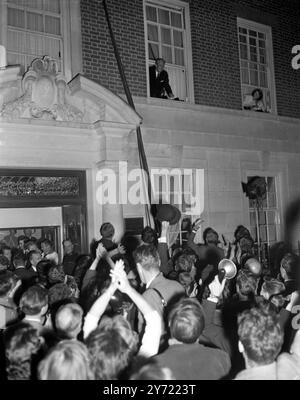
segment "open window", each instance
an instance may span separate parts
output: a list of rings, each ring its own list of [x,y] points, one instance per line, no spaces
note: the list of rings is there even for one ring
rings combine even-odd
[[[145,0],[145,15],[146,48],[149,95],[150,95],[150,87],[149,68],[154,65],[157,58],[162,58],[166,61],[165,68],[168,74],[170,86],[175,97],[183,101],[193,102],[193,84],[192,71],[190,27],[189,14],[189,8],[188,4],[178,1],[167,2],[163,1],[151,1]]]
[[[248,110],[264,112],[276,113],[276,101],[273,58],[272,33],[271,27],[239,18],[237,20],[240,66],[242,101],[243,109]]]

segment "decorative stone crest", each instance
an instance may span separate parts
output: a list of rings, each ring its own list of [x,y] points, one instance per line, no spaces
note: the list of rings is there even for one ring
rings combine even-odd
[[[27,72],[24,76],[22,82],[22,90],[23,94],[15,100],[4,104],[0,113],[1,117],[10,120],[21,118],[30,118],[46,120],[82,122],[83,118],[83,113],[77,108],[68,102],[67,93],[67,82],[65,77],[58,72],[57,62],[49,57],[45,55],[43,58],[34,60]]]

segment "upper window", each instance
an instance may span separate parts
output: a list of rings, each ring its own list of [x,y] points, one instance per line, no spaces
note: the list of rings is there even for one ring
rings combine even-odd
[[[32,0],[28,1],[20,0],[7,0],[7,60],[9,65],[21,64],[26,69],[35,58],[48,55],[56,60],[60,71],[62,65],[64,54],[63,54],[62,19],[60,0]]]
[[[245,20],[238,18],[238,31],[239,53],[240,62],[241,82],[242,99],[243,109],[264,112],[276,113],[274,75],[273,64],[272,37],[271,28],[254,22]]]
[[[78,67],[72,68],[71,49],[76,54],[72,54],[73,60],[78,54],[77,60],[81,58],[78,38],[77,34],[80,34],[80,23],[71,25],[71,20],[75,15],[78,16],[79,8],[79,3],[77,0],[70,2],[67,0],[8,0],[0,5],[1,16],[2,20],[2,28],[0,34],[1,41],[6,48],[8,65],[21,65],[22,72],[26,71],[28,67],[34,59],[47,55],[57,61],[59,70],[70,78],[76,73],[81,71]],[[73,45],[75,39],[78,44]]]
[[[147,46],[147,64],[148,68],[155,64],[156,58],[163,58],[165,61],[165,69],[168,74],[170,86],[175,97],[185,101],[193,101],[191,78],[191,54],[188,50],[190,43],[189,12],[188,5],[179,1],[167,2],[161,1],[159,2],[145,1],[145,22]]]

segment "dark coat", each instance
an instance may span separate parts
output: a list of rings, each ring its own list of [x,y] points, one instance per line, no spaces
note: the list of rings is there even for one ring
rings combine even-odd
[[[167,71],[163,70],[156,78],[156,66],[154,65],[149,68],[150,86],[150,95],[151,97],[162,98],[166,98],[166,94],[169,96],[173,94],[171,88],[169,84],[169,79]]]

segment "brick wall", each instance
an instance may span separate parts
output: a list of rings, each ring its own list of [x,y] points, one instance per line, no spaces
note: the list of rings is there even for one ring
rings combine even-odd
[[[300,6],[298,0],[189,0],[191,20],[195,102],[199,104],[235,109],[241,109],[241,99],[239,57],[237,41],[237,31],[236,20],[237,16],[272,26],[272,31],[278,115],[300,118],[300,71],[296,71],[291,68],[291,50],[293,46],[300,43]],[[113,26],[132,93],[137,96],[146,96],[147,91],[144,32],[143,0],[107,0]],[[123,93],[123,90],[109,36],[101,0],[81,0],[82,16],[83,58],[84,73],[88,77],[97,81],[117,93]]]
[[[83,57],[83,71],[85,76],[100,83],[116,93],[123,93],[123,88],[113,50],[102,3],[102,0],[81,0],[82,37]],[[111,19],[112,26],[114,31],[130,88],[133,95],[147,96],[145,48],[143,6],[143,0],[137,0],[123,1],[117,0],[107,0],[108,9]]]
[[[216,1],[203,0],[199,1],[191,1],[191,18],[194,73],[195,97],[197,103],[223,107],[241,109],[240,80],[236,20],[237,16],[258,22],[272,27],[275,79],[277,98],[277,110],[279,115],[295,117],[300,117],[300,73],[291,69],[291,49],[296,44],[300,44],[300,5],[293,0],[289,1],[279,0],[230,0]]]

